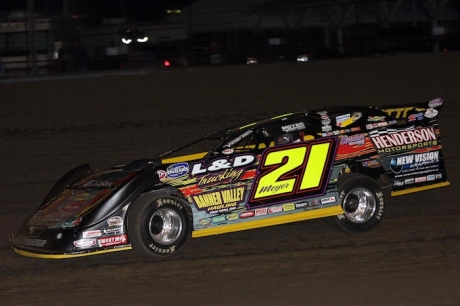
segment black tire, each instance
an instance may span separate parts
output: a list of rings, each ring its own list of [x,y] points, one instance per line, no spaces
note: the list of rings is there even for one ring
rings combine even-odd
[[[133,249],[142,254],[151,257],[163,257],[173,255],[181,249],[191,235],[191,228],[190,207],[187,202],[177,197],[166,195],[158,195],[147,200],[142,200],[132,203],[128,212],[128,233],[131,245]]]
[[[335,227],[343,230],[349,233],[358,233],[370,230],[376,226],[380,221],[383,215],[385,207],[385,197],[381,187],[376,181],[367,176],[358,174],[346,174],[344,177],[339,179],[338,186],[339,198],[346,213],[328,218],[329,223]]]

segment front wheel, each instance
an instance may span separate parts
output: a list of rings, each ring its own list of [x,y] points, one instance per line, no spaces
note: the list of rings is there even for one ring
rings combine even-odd
[[[128,232],[131,244],[133,249],[144,255],[152,257],[162,257],[174,254],[184,245],[190,235],[191,231],[190,209],[187,203],[181,199],[173,196],[165,195],[160,195],[154,197],[147,201],[143,200],[133,203],[128,212]]]
[[[380,186],[377,182],[367,176],[356,174],[352,174],[340,180],[338,184],[339,198],[345,213],[332,217],[327,220],[334,226],[351,233],[357,233],[366,231],[375,227],[380,221],[383,215],[385,204],[385,200],[384,195]]]

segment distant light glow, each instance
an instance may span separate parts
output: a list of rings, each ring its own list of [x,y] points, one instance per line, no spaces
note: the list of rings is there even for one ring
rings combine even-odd
[[[147,42],[148,41],[148,37],[146,36],[143,38],[137,38],[137,42],[144,43],[142,42]]]
[[[252,57],[248,58],[247,59],[246,63],[249,64],[257,64],[258,62],[256,58],[250,58]]]
[[[171,9],[166,11],[168,14],[180,14],[181,12],[181,10],[180,9],[172,10]]]
[[[121,39],[124,44],[129,44],[133,41],[131,39],[123,38]]]
[[[167,60],[164,61],[164,66],[167,67],[169,67],[171,65],[169,61]]]
[[[300,55],[297,57],[297,61],[300,62],[307,62],[309,59],[307,55]]]

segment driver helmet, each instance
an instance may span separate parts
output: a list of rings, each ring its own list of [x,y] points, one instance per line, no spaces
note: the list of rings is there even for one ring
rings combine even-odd
[[[295,142],[300,141],[300,137],[299,132],[290,132],[292,133],[288,133],[277,135],[275,135],[274,139],[275,145],[279,145],[291,143]]]

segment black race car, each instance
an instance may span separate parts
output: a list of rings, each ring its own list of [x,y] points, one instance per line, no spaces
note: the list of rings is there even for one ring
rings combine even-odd
[[[93,171],[87,163],[71,170],[58,181],[35,212],[25,220],[18,232],[10,237],[10,246],[21,255],[44,258],[61,258],[82,256],[114,251],[133,249],[148,256],[169,256],[179,251],[189,237],[202,237],[316,218],[325,218],[332,224],[348,232],[355,233],[370,230],[381,220],[387,201],[391,197],[449,185],[445,169],[438,119],[444,101],[438,98],[425,102],[397,106],[371,107],[338,107],[285,114],[213,132],[189,144],[147,159],[142,159],[101,171]]]

